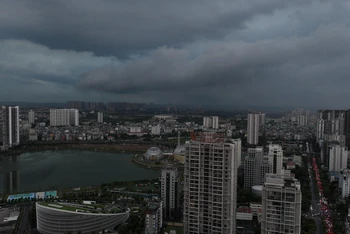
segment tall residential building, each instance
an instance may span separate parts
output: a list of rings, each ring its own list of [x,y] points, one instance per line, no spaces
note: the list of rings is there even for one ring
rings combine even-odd
[[[339,187],[341,187],[342,194],[342,198],[344,198],[350,195],[350,169],[344,169],[340,172],[339,181]]]
[[[275,144],[270,144],[269,147],[268,157],[269,163],[271,166],[271,173],[278,174],[276,175],[280,175],[282,174],[283,164],[283,153],[282,146]]]
[[[166,219],[170,219],[175,217],[175,212],[176,208],[180,205],[179,203],[179,199],[178,182],[179,176],[177,167],[169,166],[167,166],[161,170],[161,197],[163,201],[164,213],[163,211],[164,216]]]
[[[248,155],[245,159],[244,164],[244,187],[246,188],[250,188],[255,185],[261,185],[264,183],[265,179],[265,174],[270,172],[270,166],[267,158],[264,157],[264,152],[262,147],[258,147],[254,148],[249,148],[248,151]]]
[[[211,117],[212,119],[212,128],[214,129],[218,129],[219,127],[219,117],[217,116],[213,116]]]
[[[236,201],[237,179],[237,159],[235,153],[235,143],[226,143],[224,139],[214,133],[203,133],[194,140],[186,144],[186,155],[184,177],[185,175],[184,192],[184,230],[186,234],[196,234],[201,233],[212,234],[216,233],[229,234],[236,232]]]
[[[28,113],[28,120],[30,124],[34,124],[35,122],[35,112],[32,110],[31,109]]]
[[[237,159],[237,168],[241,165],[242,157],[241,159],[242,155],[241,153],[242,149],[242,143],[241,139],[237,138],[239,139],[232,139],[232,141],[235,145],[235,156]]]
[[[10,147],[17,145],[19,145],[20,141],[19,128],[19,106],[11,107],[2,106],[1,108],[0,106],[0,149],[5,150]]]
[[[79,126],[79,110],[77,109],[50,109],[50,126],[71,126],[69,125],[75,126]]]
[[[206,116],[204,117],[203,118],[203,127],[207,128],[218,129],[219,127],[219,117],[217,116],[209,116],[211,117]]]
[[[308,123],[308,116],[302,115],[300,115],[296,117],[298,126],[306,126]]]
[[[146,211],[145,220],[145,234],[158,234],[160,231],[163,225],[162,205],[162,204],[161,200],[160,202],[150,202]]]
[[[317,140],[319,144],[321,144],[325,137],[325,135],[345,135],[346,133],[346,110],[319,110],[318,112],[317,129]]]
[[[347,168],[348,152],[348,151],[347,147],[343,147],[339,145],[331,145],[329,149],[329,166],[328,170],[331,171],[336,171],[340,172],[342,169]]]
[[[97,115],[97,119],[98,123],[103,123],[104,122],[103,117],[103,112],[98,112]]]
[[[350,145],[350,109],[348,109],[345,114],[345,133],[344,133],[346,140],[346,145],[349,149]]]
[[[252,145],[254,145],[258,144],[260,131],[260,127],[264,125],[265,123],[265,114],[263,113],[248,113],[247,122],[247,142]]]
[[[300,182],[294,178],[281,176],[274,174],[268,174],[262,190],[262,211],[261,234],[301,234],[301,211],[302,195]]]

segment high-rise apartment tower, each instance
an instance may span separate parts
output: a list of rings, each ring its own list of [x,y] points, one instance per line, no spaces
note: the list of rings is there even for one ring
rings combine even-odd
[[[273,174],[268,174],[262,190],[262,209],[261,230],[261,234],[301,234],[301,213],[302,195],[300,182],[295,178]]]
[[[248,113],[247,122],[247,142],[252,145],[254,145],[258,144],[260,131],[260,127],[264,125],[265,123],[265,114],[263,113]]]
[[[235,153],[235,144],[231,142],[227,142],[215,133],[205,133],[190,142],[186,144],[185,176],[184,193],[184,230],[186,234],[196,234],[200,233],[213,234],[230,234],[236,232],[236,201],[237,179],[237,159]]]
[[[2,106],[1,108],[0,106],[0,147],[3,151],[10,147],[21,144],[20,143],[19,128],[19,106],[11,107]]]
[[[179,176],[177,168],[172,166],[167,166],[161,170],[161,197],[163,201],[163,205],[164,209],[163,216],[168,219],[170,218],[174,218],[175,216],[175,210],[179,205],[178,186],[178,182]]]
[[[30,124],[34,124],[35,122],[35,112],[32,110],[31,109],[28,113],[28,121]]]

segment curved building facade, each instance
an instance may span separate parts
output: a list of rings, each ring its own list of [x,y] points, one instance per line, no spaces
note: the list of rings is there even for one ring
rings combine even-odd
[[[157,147],[152,147],[147,150],[147,151],[144,155],[144,159],[148,161],[158,161],[162,159],[163,159],[163,155],[164,155],[162,151]]]
[[[53,203],[51,204],[45,203],[45,205],[39,202],[36,205],[37,227],[38,231],[43,234],[75,233],[86,233],[99,232],[107,229],[111,229],[120,224],[124,222],[129,218],[129,214],[130,210],[124,212],[114,213],[91,213],[83,208],[75,205],[73,207],[66,203]]]

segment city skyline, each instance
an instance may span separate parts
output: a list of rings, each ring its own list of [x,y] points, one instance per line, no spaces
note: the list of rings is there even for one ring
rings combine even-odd
[[[34,1],[16,2],[6,0],[0,3],[0,14],[5,16],[0,23],[0,62],[1,76],[0,100],[9,101],[66,101],[70,99],[105,101],[121,100],[131,102],[143,102],[189,104],[259,105],[274,106],[330,106],[343,109],[348,104],[344,102],[349,96],[346,88],[350,50],[345,46],[350,37],[347,22],[350,6],[344,1],[319,1],[315,0],[287,2],[272,0],[262,2],[255,0],[248,5],[241,1],[204,1],[200,6],[194,1],[167,3],[157,0],[137,4],[105,1],[84,1],[48,3]],[[16,92],[19,87],[25,87],[21,93]]]

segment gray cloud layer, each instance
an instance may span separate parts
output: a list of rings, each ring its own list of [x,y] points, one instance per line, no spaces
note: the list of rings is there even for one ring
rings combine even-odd
[[[141,1],[97,1],[93,0],[48,2],[39,0],[19,1],[4,0],[0,4],[0,80],[7,91],[21,84],[28,89],[20,97],[40,98],[39,90],[55,94],[49,98],[62,100],[66,98],[137,101],[247,105],[288,105],[346,106],[350,95],[346,87],[350,82],[347,77],[350,71],[349,60],[350,56],[350,14],[349,3],[345,1],[307,0],[288,1],[274,0],[230,1],[184,1],[163,1],[157,0]],[[0,88],[0,98],[6,99],[6,93]]]

